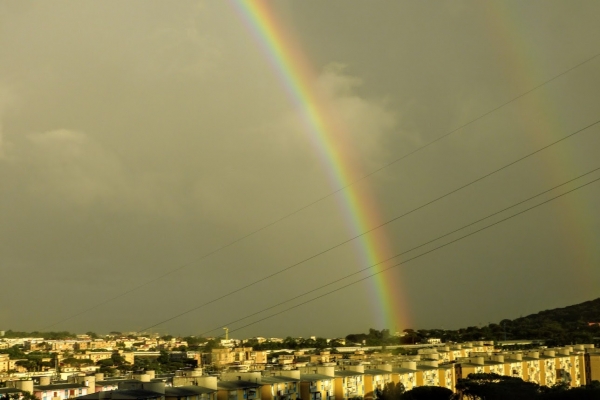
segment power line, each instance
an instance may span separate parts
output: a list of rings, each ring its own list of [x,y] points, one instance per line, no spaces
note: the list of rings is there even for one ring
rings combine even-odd
[[[600,166],[578,176],[528,198],[518,202],[475,221],[430,240],[419,245],[399,253],[379,262],[332,281],[326,284],[310,290],[301,294],[279,303],[230,322],[216,328],[200,333],[200,337],[211,332],[222,328],[222,326],[230,326],[239,322],[278,307],[285,304],[340,282],[354,276],[370,270],[374,267],[385,263],[393,259],[406,254],[444,238],[462,230],[477,224],[481,222],[527,202],[552,191],[558,188],[573,182],[597,171],[600,170]]]
[[[401,161],[439,141],[460,130],[484,118],[494,112],[559,78],[593,60],[600,56],[600,52],[591,57],[556,75],[551,78],[492,109],[472,120],[466,123],[461,125],[418,148],[350,182],[346,185],[335,190],[326,195],[315,200],[301,207],[234,240],[211,251],[192,261],[185,263],[178,267],[170,270],[156,277],[137,285],[132,288],[98,303],[48,326],[41,329],[43,331],[82,315],[138,290],[148,285],[164,278],[205,259],[240,242],[265,230],[295,215],[365,179],[396,163]]]
[[[599,120],[559,139],[534,151],[472,181],[411,210],[378,225],[370,229],[328,248],[302,260],[254,281],[239,288],[192,308],[178,314],[153,325],[142,329],[144,331],[165,323],[228,297],[264,281],[288,271],[308,261],[318,257],[330,251],[340,247],[356,239],[384,226],[389,224],[432,204],[493,175],[534,155],[571,137],[599,123]]]
[[[487,229],[513,218],[540,206],[548,203],[561,197],[598,181],[600,181],[600,177],[561,194],[540,203],[510,216],[495,222],[482,228],[446,243],[413,257],[393,265],[367,276],[308,300],[253,322],[237,328],[228,330],[231,333],[237,331],[282,314],[299,307],[342,290],[380,274],[433,252]]]

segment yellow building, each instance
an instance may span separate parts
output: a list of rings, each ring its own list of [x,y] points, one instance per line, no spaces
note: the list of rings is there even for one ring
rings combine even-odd
[[[299,397],[300,384],[299,386],[300,379],[282,375],[276,376],[262,376],[261,396],[261,400],[297,400]]]
[[[384,389],[387,384],[392,382],[392,369],[391,365],[387,366],[383,365],[380,369],[372,369],[364,370],[364,383],[365,381],[364,398],[367,399],[373,399],[377,398],[376,392]]]
[[[260,383],[237,380],[235,381],[219,381],[217,384],[217,400],[260,400],[261,398]]]
[[[217,390],[209,388],[197,386],[181,386],[179,387],[169,387],[165,388],[165,400],[217,400]]]
[[[403,361],[400,367],[392,368],[392,381],[397,384],[399,383],[402,384],[407,391],[412,389],[417,386],[417,375],[419,372],[417,369],[417,363],[414,361]]]
[[[417,363],[416,386],[440,386],[439,373],[439,369],[437,361],[429,361],[425,362],[421,361],[422,362]]]
[[[335,395],[335,390],[334,385],[335,381],[332,373],[332,376],[320,374],[300,374],[300,398],[303,400],[333,400]]]
[[[344,400],[359,397],[365,397],[365,390],[364,373],[350,370],[339,370],[334,372],[335,387],[334,392],[336,400]]]
[[[590,348],[586,350],[585,359],[585,377],[586,375],[585,383],[588,384],[595,380],[600,381],[600,349],[594,348]]]
[[[456,381],[454,364],[445,364],[439,366],[438,372],[439,376],[439,385],[455,392],[455,383]]]

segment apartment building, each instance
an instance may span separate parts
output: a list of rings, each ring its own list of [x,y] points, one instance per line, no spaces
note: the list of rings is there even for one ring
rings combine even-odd
[[[300,374],[300,396],[302,400],[331,400],[335,399],[334,374],[332,366],[331,375],[326,375],[317,373],[311,374]]]
[[[588,384],[595,380],[600,381],[600,349],[591,348],[587,351],[585,355],[585,366],[584,373],[586,378],[585,382]]]
[[[296,400],[301,397],[299,395],[300,381],[298,372],[297,377],[283,375],[269,376],[262,376],[261,397],[262,400]]]
[[[217,390],[209,388],[198,386],[182,386],[180,387],[169,387],[165,388],[165,400],[217,400]]]
[[[16,370],[18,368],[16,364],[18,360],[12,360],[10,359],[8,354],[0,354],[0,372],[6,372]]]
[[[417,386],[417,375],[419,374],[419,370],[417,370],[417,365],[416,361],[402,361],[399,367],[392,367],[392,382],[398,384],[402,384],[406,390],[410,390]]]
[[[266,364],[268,361],[268,356],[266,351],[255,351],[250,347],[246,348],[233,348],[213,349],[209,354],[203,354],[203,363],[214,365],[218,367],[223,367],[232,364],[238,364],[257,365]]]
[[[336,400],[345,400],[359,397],[364,398],[365,392],[364,372],[353,370],[334,370],[335,384],[335,388],[334,392]]]
[[[204,375],[202,369],[179,371],[168,381],[173,387],[186,388],[190,386],[203,388],[170,392],[172,397],[188,393],[191,400],[334,400],[344,400],[359,397],[374,400],[389,382],[402,383],[407,390],[420,386],[440,386],[453,390],[458,380],[466,377],[471,373],[491,373],[516,377],[542,385],[551,386],[561,382],[577,388],[600,378],[600,350],[590,345],[579,345],[556,348],[543,348],[525,351],[497,351],[489,343],[476,343],[447,346],[435,346],[419,349],[416,355],[367,354],[360,350],[352,354],[347,354],[344,360],[335,359],[327,351],[315,356],[299,351],[291,355],[281,355],[275,363],[267,364],[267,352],[255,352],[250,348],[216,349],[205,356],[215,365],[229,368],[228,372],[221,373],[218,383],[216,377]],[[51,386],[47,380],[32,388],[40,400],[67,399],[73,397],[86,396],[98,391],[111,392],[136,389],[140,381],[145,382],[140,389],[147,390],[154,385],[158,388],[162,382],[155,380],[151,370],[125,379],[105,380],[102,374],[79,374],[69,381],[56,384],[72,386]],[[87,358],[95,361],[110,358],[114,352],[93,352],[89,350],[82,354],[76,354],[75,358]],[[9,369],[17,360],[9,360],[7,355],[0,355],[0,371]],[[15,383],[12,389],[24,390]],[[170,397],[163,391],[163,397]]]
[[[72,355],[71,357],[77,359],[87,359],[92,361],[96,363],[101,360],[109,359],[112,357],[113,353],[112,351],[98,351],[94,352],[90,351],[86,351],[83,353],[77,353]]]
[[[377,369],[365,369],[364,372],[365,392],[364,397],[366,399],[374,399],[378,398],[377,393],[381,392],[385,387],[388,384],[392,382],[391,373],[392,365],[385,365]]]
[[[53,384],[34,386],[33,393],[38,400],[61,400],[70,399],[88,394],[89,388],[83,384],[79,383],[60,383],[56,384]]]
[[[223,380],[217,383],[217,400],[261,400],[261,383],[239,380],[227,381]]]

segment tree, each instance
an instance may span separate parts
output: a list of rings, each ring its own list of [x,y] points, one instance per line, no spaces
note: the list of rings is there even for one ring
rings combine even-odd
[[[530,400],[535,398],[541,391],[539,385],[531,382],[526,382],[519,378],[499,375],[494,373],[482,373],[478,374],[469,374],[466,379],[459,379],[456,385],[456,389],[467,399],[479,400],[483,399],[488,400],[503,400],[507,399],[516,400]]]
[[[600,399],[600,382],[595,380],[592,383],[585,386],[568,389],[566,386],[562,387],[554,387],[544,391],[539,397],[539,400],[591,400]]]
[[[18,400],[38,400],[36,396],[31,393],[27,391],[23,391],[21,394],[17,393],[11,394],[10,397],[11,399]]]
[[[71,357],[62,360],[61,363],[65,365],[73,366],[90,365],[95,363],[90,359],[78,359]]]
[[[402,394],[399,400],[450,400],[453,396],[453,392],[449,389],[443,387],[435,386],[420,386],[422,387],[417,387]],[[505,400],[510,399],[506,398]]]
[[[324,349],[328,347],[327,339],[321,337],[317,337],[315,341],[315,347],[318,349]]]
[[[0,353],[4,354],[8,354],[10,359],[21,359],[26,358],[26,354],[22,351],[22,346],[18,345],[15,345],[7,349],[4,349],[0,350]]]
[[[283,340],[283,348],[288,349],[297,349],[298,347],[298,342],[293,338],[289,336]]]
[[[111,356],[111,360],[113,361],[114,365],[119,366],[125,364],[126,362],[125,358],[118,353],[119,352],[114,352]]]
[[[38,367],[38,365],[35,361],[26,359],[27,360],[20,360],[15,363],[18,366],[26,368],[29,371],[37,371]]]
[[[219,348],[223,348],[223,347],[217,339],[212,339],[205,343],[204,350],[206,352],[210,352],[214,349]]]
[[[381,400],[399,400],[405,392],[405,386],[401,383],[397,383],[391,382],[386,384],[383,390],[376,392],[377,398]]]
[[[208,340],[202,337],[188,336],[183,338],[183,340],[187,342],[189,347],[189,348],[194,350],[198,348],[201,344],[206,343]]]
[[[99,360],[96,364],[102,367],[111,367],[115,365],[114,361],[111,359],[102,359],[104,360]]]

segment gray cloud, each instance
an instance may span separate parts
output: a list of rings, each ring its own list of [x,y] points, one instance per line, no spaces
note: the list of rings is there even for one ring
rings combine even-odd
[[[130,2],[74,3],[3,3],[0,42],[0,269],[17,284],[6,287],[0,297],[12,305],[0,310],[4,329],[40,329],[184,265],[184,269],[53,328],[102,331],[143,329],[352,237],[335,195],[211,257],[198,261],[202,256],[333,191],[328,172],[302,124],[296,103],[291,102],[265,56],[229,5],[210,2]],[[418,3],[383,4],[291,2],[279,4],[275,12],[289,31],[295,34],[319,75],[313,84],[345,127],[344,138],[351,145],[345,155],[360,174],[377,169],[597,53],[598,33],[594,19],[596,3],[533,5],[460,2],[446,5]],[[405,299],[406,317],[415,327],[456,326],[488,322],[596,297],[599,227],[594,201],[599,189],[592,187],[386,274]],[[431,147],[370,177],[366,184],[373,191],[382,220],[395,217],[599,118],[597,61],[593,61]],[[594,167],[599,143],[597,128],[385,228],[392,252],[405,250]],[[157,328],[174,333],[200,333],[364,267],[351,243],[229,298]],[[341,335],[380,324],[374,284],[366,282],[238,333],[242,335]]]

